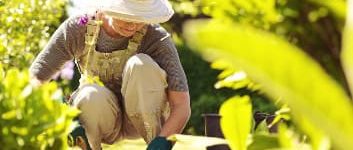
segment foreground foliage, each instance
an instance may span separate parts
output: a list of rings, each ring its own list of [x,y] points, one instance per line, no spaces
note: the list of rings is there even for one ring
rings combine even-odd
[[[2,13],[0,17],[0,22],[1,26],[0,31],[0,106],[0,141],[1,149],[67,149],[67,137],[73,117],[77,115],[78,111],[67,106],[61,103],[62,96],[62,92],[55,83],[50,83],[46,84],[41,87],[34,87],[29,84],[30,80],[28,70],[28,68],[34,57],[43,47],[50,35],[60,22],[63,12],[65,1],[55,0],[50,1],[42,0],[23,1],[17,0],[0,0],[0,10]]]
[[[0,127],[1,130],[0,135],[0,144],[2,145],[2,149],[61,149],[67,147],[67,136],[69,132],[69,128],[73,118],[78,114],[78,110],[72,108],[60,102],[61,92],[57,87],[55,83],[48,83],[39,88],[37,87],[32,87],[29,83],[28,71],[21,72],[16,69],[9,69],[6,73],[0,65],[0,80],[2,81],[0,84],[0,112],[1,116]]]
[[[247,76],[258,84],[260,89],[270,97],[275,104],[288,106],[290,110],[290,116],[295,125],[288,128],[286,124],[280,124],[279,133],[276,135],[253,132],[250,137],[249,120],[251,118],[239,120],[239,114],[232,112],[235,109],[247,111],[242,111],[245,116],[249,116],[247,112],[251,112],[251,108],[241,102],[243,98],[238,98],[239,103],[226,102],[224,108],[222,115],[226,116],[222,122],[222,129],[226,137],[230,142],[232,149],[243,149],[256,147],[262,149],[270,148],[266,141],[276,140],[277,144],[271,146],[271,148],[281,148],[298,149],[298,145],[303,149],[329,149],[332,147],[335,149],[352,149],[353,129],[351,125],[353,122],[353,109],[350,98],[342,85],[328,75],[322,67],[293,43],[280,35],[271,32],[254,24],[227,20],[227,15],[221,13],[222,11],[214,11],[216,16],[212,20],[206,21],[195,21],[187,24],[185,28],[185,36],[190,46],[196,50],[200,51],[206,59],[213,62],[215,67],[226,70],[241,70],[245,71]],[[348,41],[353,36],[351,32],[351,15],[347,16],[347,24],[344,31],[344,54],[348,54],[353,50],[353,46]],[[345,17],[345,14],[341,12],[341,5],[334,5],[326,1],[321,2],[313,1],[326,6],[329,11],[337,17]],[[235,81],[228,78],[237,75],[232,73],[225,73],[220,80],[223,80],[223,86],[228,86]],[[343,55],[344,59],[345,69],[349,74],[353,66],[347,55]],[[237,5],[246,10],[247,6],[258,6],[249,4],[252,2],[261,2],[255,0],[250,2],[243,2]],[[237,8],[227,7],[233,5],[225,5],[221,8],[227,8],[227,13],[231,10],[236,11]],[[309,138],[306,140],[302,140],[302,131]],[[264,138],[256,138],[263,134]],[[233,129],[228,126],[233,123]],[[216,2],[212,4],[220,4]]]

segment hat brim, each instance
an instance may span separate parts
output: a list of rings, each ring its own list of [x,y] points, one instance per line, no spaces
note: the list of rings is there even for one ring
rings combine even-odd
[[[172,16],[173,15],[163,16],[153,16],[147,17],[140,15],[124,13],[125,12],[119,12],[111,10],[103,10],[103,12],[107,15],[120,19],[125,21],[134,22],[141,22],[149,24],[155,24],[167,22]]]
[[[167,0],[155,0],[145,1],[123,0],[114,0],[111,4],[106,7],[102,7],[102,11],[108,15],[110,15],[122,20],[134,22],[155,23],[162,23],[167,21],[171,18],[174,13],[174,12],[170,4]]]

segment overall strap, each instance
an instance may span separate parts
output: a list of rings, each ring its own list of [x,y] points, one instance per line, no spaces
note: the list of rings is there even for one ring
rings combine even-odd
[[[126,52],[128,53],[135,52],[137,51],[139,46],[140,46],[142,40],[147,31],[147,27],[148,29],[147,25],[145,26],[140,30],[135,33],[135,34],[129,41],[128,47]]]
[[[102,24],[102,21],[94,19],[97,17],[93,17],[89,19],[86,26],[85,41],[84,52],[87,53],[87,58],[85,64],[84,62],[84,66],[80,66],[79,62],[78,64],[79,59],[75,59],[75,63],[77,64],[80,74],[86,74],[87,72],[87,68],[88,60],[90,60],[90,56],[93,48],[94,51],[95,49],[96,44],[100,29],[100,25]],[[83,69],[85,70],[82,70]]]
[[[83,73],[87,74],[87,66],[88,62],[90,59],[90,57],[92,50],[95,50],[96,44],[100,29],[100,25],[102,24],[102,21],[93,19],[90,19],[87,24],[87,30],[85,36],[85,51],[87,51],[87,58],[85,64],[85,69]]]

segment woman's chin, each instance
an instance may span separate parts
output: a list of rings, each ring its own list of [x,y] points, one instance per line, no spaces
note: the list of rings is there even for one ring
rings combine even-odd
[[[120,36],[126,37],[130,37],[134,35],[135,33],[136,32],[131,32],[125,31],[117,30],[113,28],[114,32]]]
[[[121,36],[128,37],[132,36],[136,33],[134,32],[120,31],[119,33]]]
[[[134,35],[133,33],[131,34],[119,34],[122,36],[126,37],[130,37]]]

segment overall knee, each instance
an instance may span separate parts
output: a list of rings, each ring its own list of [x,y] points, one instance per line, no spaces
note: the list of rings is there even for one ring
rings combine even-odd
[[[99,106],[107,102],[109,97],[106,95],[104,90],[101,86],[93,84],[89,84],[91,85],[86,85],[82,86],[78,92],[76,97],[74,99],[74,106],[75,106],[80,109],[82,110],[80,111],[85,111],[81,109],[83,109],[87,108],[88,109],[96,109],[100,108]]]
[[[125,67],[128,69],[129,74],[138,74],[147,75],[148,70],[153,70],[156,64],[158,66],[150,56],[146,54],[140,54],[142,53],[134,55],[133,56],[129,58],[127,62]]]
[[[134,80],[136,84],[141,82],[139,81],[146,82],[150,82],[145,80],[151,80],[157,79],[166,84],[166,73],[149,55],[140,53],[129,58],[125,66],[124,72],[123,76],[128,76],[126,77],[130,80]]]

